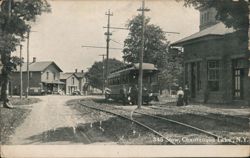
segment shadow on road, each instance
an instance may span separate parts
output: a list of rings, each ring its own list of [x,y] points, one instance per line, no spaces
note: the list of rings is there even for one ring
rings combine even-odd
[[[50,143],[52,142],[60,144],[60,142],[79,143],[83,144],[102,143],[108,143],[112,142],[114,143],[118,143],[125,139],[134,138],[140,136],[138,135],[139,131],[142,135],[145,131],[141,129],[138,129],[137,125],[132,124],[128,121],[120,120],[122,119],[114,117],[100,123],[98,120],[98,122],[83,124],[79,124],[75,127],[61,127],[54,129],[49,130],[44,132],[37,135],[34,135],[26,139],[30,142],[26,144],[31,144]],[[138,133],[134,133],[135,130]]]

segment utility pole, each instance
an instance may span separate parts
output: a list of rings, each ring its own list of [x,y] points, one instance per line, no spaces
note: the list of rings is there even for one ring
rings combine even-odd
[[[138,83],[139,87],[138,92],[138,107],[136,108],[141,108],[142,102],[142,89],[143,73],[142,66],[143,62],[144,46],[144,37],[145,27],[144,29],[145,25],[145,19],[144,15],[145,13],[143,12],[147,11],[151,11],[149,9],[145,8],[145,0],[143,0],[142,2],[142,6],[139,10],[138,8],[137,11],[141,11],[142,13],[142,33],[141,37],[142,35],[141,47],[141,51],[139,55],[139,74]]]
[[[106,55],[105,54],[102,54],[98,56],[102,56],[103,65],[102,68],[102,83],[103,81],[102,90],[102,94],[104,94],[104,89],[105,85],[103,84],[105,84],[104,80],[105,82],[104,75],[104,68],[105,70],[104,62],[104,58]]]
[[[26,94],[26,98],[28,98],[29,94],[29,82],[30,78],[29,73],[29,45],[30,33],[30,29],[28,29],[27,36],[27,81]]]
[[[23,84],[22,71],[22,45],[20,45],[20,57],[21,61],[20,66],[20,99],[22,99],[23,91]]]
[[[107,35],[106,42],[107,42],[106,49],[106,69],[105,84],[107,88],[108,85],[108,81],[107,83],[108,75],[108,71],[109,73],[108,67],[109,63],[108,65],[109,55],[109,47],[110,37],[112,34],[110,32],[110,16],[113,16],[113,13],[110,13],[110,10],[108,10],[108,13],[104,14],[108,16],[107,31],[108,32],[105,32],[106,37]]]

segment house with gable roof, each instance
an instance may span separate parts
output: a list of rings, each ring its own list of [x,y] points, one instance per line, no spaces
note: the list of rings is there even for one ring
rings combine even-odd
[[[82,94],[87,95],[88,91],[90,91],[90,87],[87,81],[87,77],[86,79],[85,74],[83,70],[80,71],[82,72],[78,72],[76,68],[75,70],[75,74],[77,77],[79,81],[79,89]]]
[[[209,8],[199,7],[200,15],[200,31],[171,44],[171,48],[180,47],[184,52],[184,83],[190,88],[191,96],[191,100],[195,102],[222,103],[235,103],[238,105],[250,105],[250,56],[248,48],[248,40],[244,41],[239,38],[239,30],[235,30],[232,28],[228,28],[221,22],[215,19],[216,11],[214,8]]]
[[[74,72],[70,72],[66,73],[61,73],[60,77],[60,81],[64,83],[63,89],[62,90],[66,93],[64,94],[70,95],[75,91],[80,91],[79,83],[80,83],[78,78]]]
[[[34,59],[33,57],[33,62],[29,64],[29,94],[32,95],[37,95],[49,93],[58,93],[63,87],[64,83],[60,81],[60,72],[62,72],[61,68],[54,62],[52,61],[41,61],[37,62],[35,57]],[[20,93],[20,66],[18,66],[16,71],[13,72],[11,76],[10,83],[10,89],[9,91],[13,93],[11,94],[19,95]],[[23,90],[23,94],[25,94],[27,87],[27,63],[23,63],[22,66]]]

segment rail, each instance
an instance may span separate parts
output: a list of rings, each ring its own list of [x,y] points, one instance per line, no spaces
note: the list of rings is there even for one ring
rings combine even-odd
[[[173,145],[175,145],[175,143],[170,140],[160,133],[144,124],[140,122],[129,118],[130,117],[123,116],[119,114],[106,110],[98,108],[91,106],[90,106],[83,104],[79,101],[79,105],[80,104],[85,107],[96,110],[107,113],[112,115],[117,116],[126,120],[128,120],[137,124],[140,126],[144,127],[145,128],[155,134],[162,138],[168,142]]]

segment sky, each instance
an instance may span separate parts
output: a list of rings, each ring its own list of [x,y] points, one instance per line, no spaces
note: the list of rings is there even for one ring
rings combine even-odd
[[[107,26],[107,15],[104,14],[110,9],[113,14],[110,19],[110,23],[111,27],[124,27],[129,22],[127,21],[140,13],[136,10],[141,7],[141,0],[47,0],[51,5],[52,13],[44,13],[38,17],[36,22],[31,24],[33,32],[30,33],[30,61],[33,57],[37,57],[37,61],[53,61],[65,72],[72,72],[76,69],[85,71],[93,65],[95,61],[101,61],[102,57],[99,55],[106,54],[106,49],[99,49],[82,47],[83,45],[100,46],[106,46],[106,37],[104,34],[107,29],[102,27]],[[174,0],[146,0],[145,5],[151,11],[144,13],[151,18],[150,23],[160,26],[165,31],[174,32],[178,32],[181,34],[166,34],[166,37],[171,43],[199,31],[199,12],[193,8],[187,8],[183,6],[183,2],[177,2]],[[123,42],[128,34],[128,30],[111,30],[112,34],[110,43],[110,47],[121,48],[123,47]],[[122,54],[121,50],[110,50],[110,58],[115,58],[122,61]],[[23,42],[23,56],[26,61],[26,54],[27,46],[26,42]],[[19,51],[18,48],[14,55],[19,55]]]

